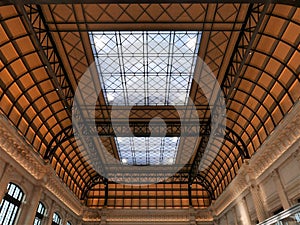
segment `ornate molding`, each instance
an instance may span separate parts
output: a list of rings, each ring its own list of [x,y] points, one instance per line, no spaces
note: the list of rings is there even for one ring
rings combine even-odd
[[[36,179],[37,183],[41,183],[53,194],[62,202],[72,210],[75,214],[80,215],[81,213],[81,205],[79,201],[60,179],[56,175],[53,169],[49,164],[45,164],[42,160],[34,150],[18,132],[16,129],[8,120],[4,115],[0,115],[0,148],[13,158],[17,163]]]
[[[81,215],[82,213],[82,206],[81,204],[75,195],[70,190],[63,181],[60,180],[54,172],[52,167],[48,164],[48,172],[46,177],[47,183],[46,181],[45,187],[59,199],[69,208],[77,215]]]
[[[38,157],[33,150],[31,146],[19,135],[17,131],[9,122],[3,115],[0,115],[0,147],[14,159],[20,165],[27,171],[36,179],[38,180],[42,179],[46,172],[45,167],[40,161],[39,163]]]
[[[155,222],[185,222],[190,220],[190,211],[189,209],[185,210],[165,210],[142,210],[144,209],[136,210],[132,209],[130,210],[108,210],[106,211],[106,215],[107,221],[116,222],[122,222],[120,221],[129,222],[140,222],[144,221]]]
[[[204,210],[196,210],[195,218],[196,216],[196,221],[201,222],[199,221],[204,222],[209,222],[213,221],[213,216],[211,211],[207,209],[202,209]]]
[[[101,211],[103,210],[99,209],[90,209],[86,207],[85,208],[83,211],[83,221],[86,222],[100,222],[101,220]]]
[[[214,221],[210,210],[204,209],[192,209],[194,208],[186,209],[179,209],[181,210],[173,209],[164,209],[162,210],[156,209],[151,210],[147,209],[121,209],[117,210],[113,209],[103,209],[99,210],[95,209],[87,209],[83,212],[83,221],[88,222],[100,222],[102,217],[105,217],[107,222],[141,222],[145,221],[152,222],[174,222],[172,223],[181,222],[189,222],[193,217],[197,221],[205,222],[209,222]]]
[[[298,152],[300,147],[300,101],[298,101],[293,108],[285,117],[257,151],[240,169],[238,174],[221,195],[216,200],[213,207],[215,211],[216,215],[219,215],[231,204],[247,189],[248,189],[252,179],[256,180],[273,164],[282,156],[282,154],[293,148],[295,152]],[[246,178],[248,175],[248,179]]]
[[[180,214],[172,215],[163,215],[162,213],[159,215],[127,215],[115,217],[107,217],[107,221],[112,222],[141,222],[145,221],[158,222],[183,222],[190,221],[190,219],[188,215],[178,215]]]

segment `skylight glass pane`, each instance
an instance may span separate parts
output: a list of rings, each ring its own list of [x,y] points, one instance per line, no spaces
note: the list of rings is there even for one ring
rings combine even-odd
[[[90,38],[102,88],[104,93],[107,104],[122,105],[185,105],[187,102],[192,79],[201,36],[201,32],[193,31],[109,31],[98,32],[90,32]]]
[[[179,142],[180,138],[178,137],[116,137],[115,140],[117,144],[120,159],[123,164],[136,165],[171,165],[175,163],[178,147]]]
[[[109,31],[98,32],[89,33],[101,85],[107,105],[125,105],[129,106],[134,105],[186,105],[187,103],[201,37],[201,32],[195,31]],[[115,140],[117,146],[120,159],[124,164],[135,165],[169,165],[175,163],[178,148],[179,138],[161,137],[116,137]]]

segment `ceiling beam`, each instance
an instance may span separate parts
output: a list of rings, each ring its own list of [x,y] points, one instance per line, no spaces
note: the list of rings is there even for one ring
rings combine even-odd
[[[144,4],[149,4],[149,0],[138,0],[140,1],[134,0],[22,0],[23,4]],[[153,4],[174,3],[185,3],[189,4],[194,3],[266,3],[269,1],[263,0],[154,0],[150,2]],[[290,5],[299,6],[299,1],[295,0],[271,0],[271,3],[286,4]],[[0,5],[3,5],[14,4],[19,0],[3,0]]]
[[[53,39],[50,33],[46,24],[42,13],[39,5],[24,5],[21,0],[14,1],[18,3],[16,9],[21,16],[22,19],[27,30],[31,35],[33,43],[38,52],[40,57],[55,85],[57,93],[62,101],[64,107],[70,118],[71,118],[72,114],[71,107],[74,95],[74,91],[70,82],[70,81],[66,75],[67,74],[64,68]],[[82,139],[80,139],[84,145],[84,149],[90,149],[96,146],[93,140],[81,134]],[[73,120],[71,125],[79,131],[81,130]],[[83,117],[82,115],[78,114],[77,116]],[[99,160],[99,165],[103,165],[100,162]],[[49,157],[45,155],[46,159]],[[102,170],[104,168],[99,166]],[[61,144],[59,141],[57,144]]]
[[[270,0],[265,4],[260,4],[258,5],[254,4],[250,6],[247,17],[247,21],[245,22],[237,42],[228,67],[226,72],[227,76],[223,81],[221,86],[224,88],[226,99],[228,102],[229,100],[235,92],[238,79],[242,76],[242,72],[245,65],[252,53],[253,44],[260,30],[263,23],[264,19],[267,14],[267,11],[272,1]],[[229,74],[234,74],[233,76],[229,76]]]
[[[191,166],[191,170],[189,172],[189,184],[192,184],[197,176],[199,171],[198,172],[200,164],[200,163],[206,148],[209,142],[210,135],[211,133],[211,129],[210,125],[209,125],[205,127],[205,133],[209,134],[200,139],[201,140],[198,147],[196,154]]]
[[[114,122],[113,124],[110,122],[96,122],[95,125],[92,121],[84,124],[84,130],[81,132],[86,136],[114,137],[129,137],[133,135],[137,137],[189,137],[208,136],[207,128],[209,121],[206,122],[192,121],[186,123],[178,121],[167,122],[163,123],[159,122],[150,122],[150,123],[143,121],[131,122],[127,123],[121,122]],[[92,126],[96,126],[96,133],[94,127]]]
[[[1,0],[0,2],[0,6],[10,5],[13,4],[10,0]]]

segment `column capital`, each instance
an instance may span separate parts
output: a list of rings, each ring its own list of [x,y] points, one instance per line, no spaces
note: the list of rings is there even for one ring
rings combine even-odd
[[[249,159],[245,159],[244,163],[241,168],[240,168],[238,173],[244,177],[245,177],[246,182],[249,184],[249,183],[253,183],[255,179],[255,171],[253,169],[249,164]]]
[[[217,212],[216,211],[215,204],[216,200],[212,200],[211,203],[211,204],[208,209],[212,217],[215,218],[217,217]]]
[[[11,178],[13,173],[14,173],[15,170],[14,166],[8,163],[6,163],[6,164],[3,171],[2,176],[0,179],[2,180],[4,179]]]
[[[8,172],[8,174],[12,174],[15,170],[15,168],[10,164],[9,163],[6,167],[5,171],[3,172],[7,174]]]
[[[7,163],[5,167],[3,173],[1,178],[0,176],[0,199],[2,199],[5,195],[7,191],[7,189],[8,183],[9,183],[12,176],[15,170],[13,166],[8,163]]]
[[[35,186],[37,188],[44,188],[49,181],[50,179],[50,174],[46,173],[41,179],[37,180],[37,182]]]
[[[274,178],[278,178],[279,176],[278,168],[276,168],[271,172],[271,176]]]
[[[219,223],[219,219],[217,217],[213,217],[213,219],[214,225],[218,225]]]
[[[300,148],[296,150],[292,155],[292,157],[296,159],[298,161],[300,161]]]

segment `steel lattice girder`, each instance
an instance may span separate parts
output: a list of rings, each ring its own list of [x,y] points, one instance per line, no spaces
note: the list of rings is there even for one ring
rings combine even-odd
[[[175,0],[177,1],[169,0],[153,0],[155,1],[151,1],[151,3],[163,4],[164,3],[188,3],[186,4],[193,3],[264,3],[268,1],[264,0]],[[149,3],[149,1],[145,0],[138,1],[134,0],[122,0],[118,1],[106,0],[98,1],[100,0],[84,0],[86,1],[81,1],[80,3],[91,4],[95,3],[112,4],[116,3],[119,4],[133,4],[137,3],[140,4],[145,3]],[[61,4],[62,2],[59,0],[23,0],[22,3],[25,4]],[[272,0],[271,3],[273,3],[295,5],[299,4],[299,1],[291,0]],[[4,0],[3,2],[2,0],[0,5],[17,4],[20,2],[17,0]],[[76,0],[65,0],[63,3],[66,4],[78,4],[79,2]]]
[[[182,123],[178,122],[166,122],[165,124],[157,123],[151,123],[149,127],[149,122],[143,122],[121,123],[116,123],[112,124],[111,122],[102,122],[96,123],[96,128],[96,132],[93,132],[95,129],[92,128],[93,123],[91,122],[82,126],[82,133],[87,136],[92,136],[98,134],[98,136],[110,136],[127,137],[133,135],[137,137],[146,137],[155,136],[159,137],[164,136],[168,137],[191,136],[206,136],[210,134],[207,131],[208,123],[199,123],[199,121],[187,123]]]

